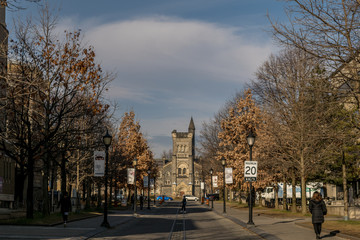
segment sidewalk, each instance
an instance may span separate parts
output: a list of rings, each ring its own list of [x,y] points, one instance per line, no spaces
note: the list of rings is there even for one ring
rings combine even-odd
[[[0,225],[0,239],[61,239],[82,240],[90,238],[109,229],[101,226],[104,219],[103,215],[99,216],[74,220],[67,223],[66,227],[61,223],[50,226],[31,226],[9,225]],[[120,225],[125,224],[134,219],[134,215],[132,210],[119,211],[113,210],[109,210],[107,219],[111,229]],[[138,215],[144,215],[153,214],[157,212],[157,208],[152,205],[151,211],[146,209],[142,210],[138,209]]]
[[[248,209],[240,210],[241,209],[232,208],[228,205],[226,205],[226,214],[223,213],[223,202],[219,201],[214,202],[214,211],[219,214],[229,219],[242,226],[259,235],[265,239],[272,240],[304,240],[315,239],[315,234],[313,229],[311,228],[301,226],[297,223],[311,222],[311,219],[306,217],[300,218],[277,218],[271,217],[261,214],[256,210],[253,211],[253,221],[255,225],[247,225],[249,218],[249,213]],[[321,236],[324,238],[328,238],[332,240],[344,240],[342,239],[360,240],[360,238],[349,236],[342,233],[339,233],[335,235],[331,235],[330,232],[323,228]],[[204,205],[205,208],[209,206]]]

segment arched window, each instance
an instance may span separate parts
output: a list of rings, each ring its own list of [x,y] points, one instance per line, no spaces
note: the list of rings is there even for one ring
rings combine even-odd
[[[178,168],[178,175],[181,175],[181,168]]]
[[[187,174],[186,173],[186,168],[183,168],[183,175]]]

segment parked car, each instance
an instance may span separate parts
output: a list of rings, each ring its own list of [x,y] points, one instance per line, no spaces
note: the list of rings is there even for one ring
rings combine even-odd
[[[199,198],[192,195],[185,195],[186,200],[189,201],[198,201],[199,199]]]
[[[215,200],[219,200],[219,194],[215,193],[214,194],[210,194],[206,195],[208,196],[210,201]]]
[[[171,201],[174,199],[170,197],[165,195],[160,195],[160,197],[159,195],[156,199],[157,201],[161,201],[163,197],[164,196],[164,201]]]

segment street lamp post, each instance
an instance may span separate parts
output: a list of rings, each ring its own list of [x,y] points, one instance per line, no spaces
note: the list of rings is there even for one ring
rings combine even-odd
[[[151,172],[150,167],[147,172],[148,174],[148,205],[147,209],[151,210],[150,209],[150,174]]]
[[[213,174],[213,170],[211,167],[210,171],[211,179],[211,192],[212,196],[211,203],[211,207],[213,210],[213,202],[214,198],[213,193],[213,182],[212,178]]]
[[[250,179],[250,183],[249,200],[249,220],[247,224],[251,225],[255,225],[254,224],[252,217],[253,219],[253,206],[252,201],[253,203],[252,194],[252,182]],[[250,157],[250,161],[252,161],[252,148],[254,144],[255,140],[255,136],[251,130],[247,137],[247,142],[249,146],[250,150],[249,153]]]
[[[105,152],[105,193],[104,214],[104,219],[101,225],[102,226],[109,228],[110,226],[107,220],[108,210],[107,212],[108,205],[107,198],[108,198],[107,194],[108,178],[108,157],[109,159],[108,153],[108,149],[111,144],[112,138],[112,136],[108,133],[108,129],[106,133],[103,137],[103,142],[105,146],[106,151]]]
[[[134,169],[134,207],[133,212],[136,216],[137,206],[137,193],[136,178],[136,169],[137,163],[137,159],[136,157],[133,161]]]
[[[154,207],[156,203],[156,177],[154,174]]]
[[[226,162],[225,158],[222,158],[221,163],[223,167],[223,213],[226,213],[226,201],[225,194],[226,196],[225,192],[226,190],[225,186],[226,188],[225,181],[225,168]]]

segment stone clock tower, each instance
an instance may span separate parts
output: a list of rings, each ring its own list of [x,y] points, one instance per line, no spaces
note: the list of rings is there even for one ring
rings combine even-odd
[[[179,132],[175,130],[172,131],[173,151],[172,159],[164,165],[161,177],[163,181],[162,194],[167,195],[174,197],[180,197],[183,195],[194,195],[200,197],[201,192],[200,189],[200,185],[201,179],[200,175],[201,171],[201,166],[197,163],[197,159],[195,159],[195,126],[192,117],[188,128],[188,132]]]

